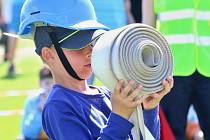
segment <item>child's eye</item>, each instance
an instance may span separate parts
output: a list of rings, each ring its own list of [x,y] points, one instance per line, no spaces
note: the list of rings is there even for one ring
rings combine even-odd
[[[92,48],[95,46],[91,43],[90,46]]]
[[[98,39],[98,38],[94,40],[90,43],[90,47],[92,47],[92,49],[95,45]]]
[[[92,42],[89,44],[84,48],[89,47],[93,48],[94,46],[94,44]]]

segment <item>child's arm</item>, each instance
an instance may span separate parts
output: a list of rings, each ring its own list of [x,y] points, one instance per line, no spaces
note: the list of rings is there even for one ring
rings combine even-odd
[[[134,100],[142,88],[139,86],[134,90],[132,91],[133,86],[134,88],[135,82],[131,80],[126,86],[121,79],[117,84],[113,94],[111,96],[112,109],[113,109],[111,114],[107,121],[106,127],[102,129],[99,137],[96,138],[99,140],[123,140],[127,138],[133,126],[128,120],[128,119],[137,106],[143,102],[144,98],[140,98],[136,101]],[[58,140],[62,139],[63,140],[72,140],[76,139],[89,140],[95,139],[91,133],[89,127],[88,129],[87,122],[82,117],[75,113],[74,109],[62,102],[51,101],[51,103],[46,105],[43,114],[43,127],[48,136],[52,139]],[[155,123],[148,129],[157,126],[159,127],[159,124]],[[148,122],[155,118],[153,116],[152,119],[148,118]],[[148,103],[148,107],[149,105],[151,103]]]
[[[152,94],[143,101],[143,105],[144,109],[143,114],[144,112],[144,118],[145,124],[150,131],[154,137],[155,139],[159,139],[160,133],[160,129],[159,112],[159,107],[158,105],[161,99],[170,91],[173,86],[173,79],[172,77],[168,77],[167,80],[163,81],[163,83],[164,89],[161,91],[157,93]]]
[[[84,120],[72,110],[66,110],[66,104],[54,101],[49,104],[45,106],[43,113],[43,127],[49,138],[49,139],[56,140],[91,140],[95,139],[100,140],[125,140],[128,136],[133,126],[133,124],[131,123],[126,119],[114,113],[111,113],[108,119],[106,126],[100,131],[100,136],[98,137],[94,137],[92,133],[91,135],[90,128],[88,128],[86,120]]]
[[[86,121],[83,117],[75,113],[75,108],[70,108],[73,107],[61,102],[56,101],[52,101],[45,106],[43,113],[43,127],[50,139],[60,140],[72,140],[76,139],[89,140],[96,139],[96,136],[94,137],[89,128]],[[110,115],[108,119],[105,127],[101,130],[95,130],[96,132],[100,131],[100,135],[97,139],[100,140],[122,140],[127,139],[133,126],[133,124],[128,121],[128,119],[137,106],[143,102],[143,98],[141,98],[137,101],[134,101],[134,98],[137,96],[141,89],[139,85],[134,91],[130,91],[135,83],[134,81],[130,81],[127,85],[124,85],[124,82],[121,80],[117,85],[111,98],[112,105],[113,111]],[[98,124],[100,126],[102,125]],[[94,118],[97,119],[99,118]]]

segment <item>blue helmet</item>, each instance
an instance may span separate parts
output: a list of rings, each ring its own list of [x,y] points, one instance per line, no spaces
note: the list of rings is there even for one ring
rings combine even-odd
[[[33,38],[37,26],[49,26],[47,25],[53,26],[60,27],[68,29],[77,30],[99,29],[103,29],[107,30],[109,28],[97,22],[97,20],[93,6],[90,0],[36,0],[26,0],[22,8],[20,19],[20,25],[18,34],[23,38]]]

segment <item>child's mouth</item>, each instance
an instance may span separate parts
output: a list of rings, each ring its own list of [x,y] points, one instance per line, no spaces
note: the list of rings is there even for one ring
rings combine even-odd
[[[83,65],[86,67],[91,67],[91,64],[86,64],[88,65]]]

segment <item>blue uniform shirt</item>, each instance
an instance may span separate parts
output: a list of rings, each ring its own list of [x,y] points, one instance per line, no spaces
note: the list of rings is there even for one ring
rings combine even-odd
[[[61,86],[62,85],[54,85],[52,91],[49,96],[44,108],[42,116],[42,121],[43,127],[48,136],[52,140],[125,140],[132,139],[131,132],[133,125],[132,123],[111,111],[111,103],[109,99],[109,91],[104,88],[98,88],[99,94],[92,95],[88,95],[71,90]],[[159,123],[157,113],[157,109],[146,112],[145,117],[149,117],[150,121],[149,122],[145,120],[147,123],[148,128],[156,139],[159,139]]]

